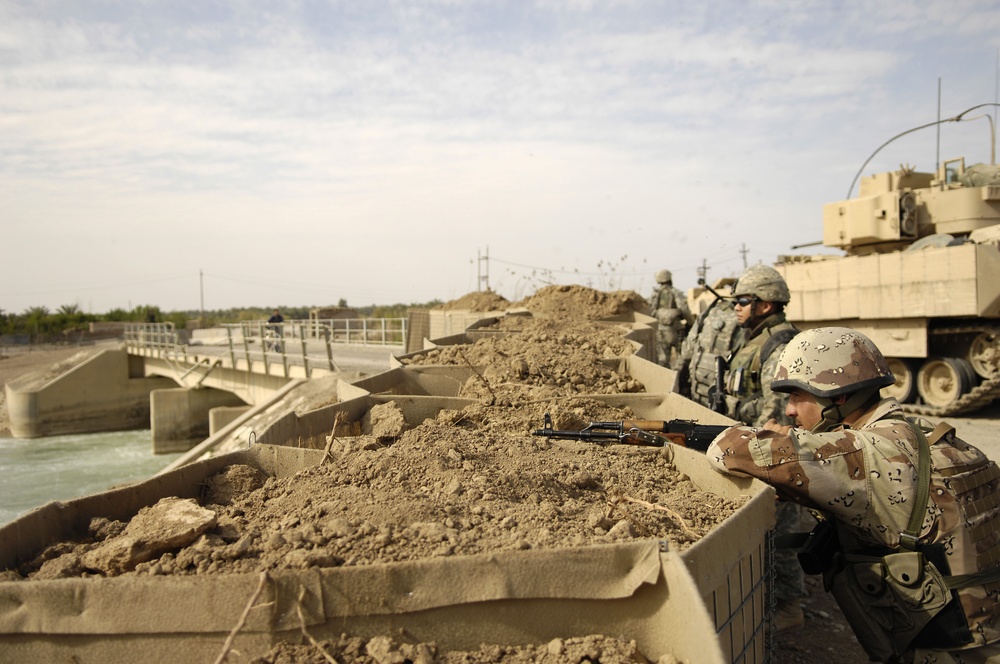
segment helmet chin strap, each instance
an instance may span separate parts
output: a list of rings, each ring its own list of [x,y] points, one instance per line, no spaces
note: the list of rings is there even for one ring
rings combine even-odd
[[[822,407],[821,418],[810,430],[815,433],[828,431],[843,423],[844,418],[862,407],[877,392],[878,388],[866,388],[853,393],[841,404],[835,403],[832,399],[825,397],[815,397],[817,403]]]

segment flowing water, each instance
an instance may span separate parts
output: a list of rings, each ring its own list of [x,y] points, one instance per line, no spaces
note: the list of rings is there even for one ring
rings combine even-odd
[[[102,491],[122,483],[146,479],[165,467],[181,453],[153,455],[150,430],[67,435],[30,439],[0,438],[0,525],[6,524],[28,511],[53,500],[65,500]]]

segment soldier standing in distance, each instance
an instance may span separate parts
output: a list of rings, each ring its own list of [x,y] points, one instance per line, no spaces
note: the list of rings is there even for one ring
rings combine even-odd
[[[781,351],[798,330],[785,319],[784,308],[791,298],[785,280],[774,268],[763,265],[752,265],[745,270],[733,288],[735,316],[742,332],[729,362],[725,398],[729,417],[751,426],[761,426],[773,419],[789,424],[784,414],[787,395],[771,390],[771,382]],[[773,629],[778,632],[800,627],[805,623],[800,598],[806,595],[804,575],[795,553],[788,549],[778,549],[774,554],[775,577],[774,597],[776,604]],[[793,502],[779,501],[776,510],[775,535],[782,536],[799,530],[800,510]]]
[[[907,419],[895,398],[881,398],[879,390],[895,380],[882,353],[866,336],[847,327],[815,328],[798,334],[782,352],[770,387],[789,396],[785,414],[794,420],[794,427],[770,420],[762,427],[734,426],[719,435],[706,452],[709,463],[723,473],[756,477],[774,487],[782,498],[816,510],[825,518],[814,531],[812,541],[824,544],[804,546],[800,554],[812,573],[820,573],[872,661],[929,664],[979,664],[1000,661],[1000,502],[995,498],[1000,485],[1000,468],[979,450],[961,440],[945,422],[933,428]]]
[[[674,354],[680,355],[680,347],[685,336],[685,331],[694,321],[684,293],[672,286],[672,273],[668,270],[660,270],[655,275],[657,283],[650,300],[650,315],[657,319],[657,363],[662,366],[671,366]]]

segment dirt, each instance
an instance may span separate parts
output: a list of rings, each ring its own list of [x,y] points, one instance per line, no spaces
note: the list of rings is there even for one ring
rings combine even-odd
[[[474,312],[504,311],[511,306],[510,302],[500,295],[491,291],[475,291],[467,294],[457,299],[442,304],[434,308],[440,310],[468,310]]]
[[[633,291],[622,291],[604,292],[576,285],[555,285],[543,288],[518,303],[518,307],[527,309],[537,316],[562,320],[590,320],[637,313],[648,313],[649,304],[644,298]]]
[[[411,662],[418,664],[437,662],[449,664],[469,664],[503,662],[514,664],[533,664],[541,662],[601,662],[605,664],[616,664],[647,661],[637,649],[634,641],[627,642],[597,635],[576,638],[554,639],[548,643],[531,646],[512,646],[484,645],[476,652],[439,652],[435,644],[413,644],[382,636],[366,641],[356,637],[343,636],[337,642],[329,641],[305,645],[282,644],[274,648],[267,656],[254,660],[252,664],[281,664],[294,662],[298,664],[328,664],[331,660],[341,662],[359,662],[375,664]],[[659,658],[658,664],[675,664],[677,660],[668,656]]]
[[[431,351],[425,361],[477,367],[461,393],[478,401],[462,410],[443,411],[433,420],[410,425],[392,405],[369,414],[360,435],[330,437],[328,462],[279,481],[247,466],[232,466],[208,480],[201,502],[172,500],[147,508],[128,524],[95,518],[85,539],[54,544],[17,569],[0,572],[0,580],[136,575],[190,575],[359,565],[510,550],[544,549],[651,538],[667,539],[676,550],[686,548],[730,515],[739,505],[699,490],[671,464],[671,450],[553,440],[531,435],[548,411],[556,429],[578,429],[589,420],[619,420],[634,416],[629,410],[610,407],[581,394],[643,391],[643,386],[617,370],[621,359],[635,349],[612,328],[587,321],[644,311],[645,301],[635,293],[601,293],[577,286],[545,288],[521,303],[543,317],[511,317],[473,344]],[[317,645],[283,644],[260,662],[327,661],[318,648],[328,649],[340,661],[644,661],[633,645],[593,636],[538,644],[535,649],[492,646],[479,653],[437,653],[433,644],[406,644],[384,636],[365,643],[349,637]],[[775,662],[867,662],[831,597],[811,584],[804,628],[774,636]],[[35,360],[61,359],[37,354]]]

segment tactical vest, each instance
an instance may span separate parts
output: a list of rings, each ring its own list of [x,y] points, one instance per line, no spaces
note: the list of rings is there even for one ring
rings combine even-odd
[[[971,646],[974,637],[958,594],[959,589],[987,585],[995,591],[1000,580],[1000,527],[996,489],[1000,482],[1000,469],[991,459],[971,464],[951,442],[952,428],[943,423],[927,433],[911,422],[918,439],[918,489],[907,528],[900,536],[900,548],[872,547],[860,541],[839,522],[824,521],[813,532],[798,555],[804,569],[809,574],[823,573],[825,590],[832,592],[865,651],[873,661],[894,662],[914,648],[953,650]],[[944,546],[953,546],[952,542],[920,543],[919,536],[929,506],[952,501],[961,508],[960,520],[969,531],[970,546],[976,549],[975,564],[979,572],[952,576]],[[1000,608],[994,601],[986,613],[992,618]],[[936,494],[933,503],[928,503],[932,491]]]
[[[739,330],[734,313],[724,312],[717,308],[709,309],[693,333],[697,334],[694,350],[690,360],[691,399],[707,407],[712,406],[711,393],[716,386],[717,358],[728,358],[735,345],[735,339]],[[719,307],[728,306],[723,302]]]
[[[739,347],[729,361],[728,376],[726,381],[727,407],[730,417],[739,420],[741,412],[745,412],[744,404],[748,404],[763,397],[763,386],[760,374],[761,367],[771,353],[780,346],[786,343],[799,332],[794,326],[786,321],[784,315],[779,313],[770,316],[758,326],[758,332]]]

